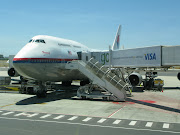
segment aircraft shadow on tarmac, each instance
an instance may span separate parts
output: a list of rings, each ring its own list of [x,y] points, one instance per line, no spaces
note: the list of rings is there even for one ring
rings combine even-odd
[[[127,101],[132,102],[137,104],[146,105],[147,106],[156,108],[168,111],[173,112],[180,113],[180,110],[178,109],[165,106],[159,105],[154,103],[150,103],[142,101],[136,100],[129,98],[127,98]]]
[[[180,90],[180,87],[163,87],[163,89],[168,90],[174,89],[179,90]]]
[[[38,104],[43,104],[43,103],[55,101],[63,99],[76,100],[83,100],[80,98],[75,97],[77,96],[77,93],[75,92],[71,93],[73,92],[62,92],[57,94],[56,92],[53,92],[46,95],[48,96],[45,98],[38,98],[35,96],[28,98],[22,100],[16,103],[16,105],[23,105]],[[87,100],[90,101],[102,101],[111,102],[113,101],[109,101],[101,99],[86,99],[88,100],[84,99],[87,101]]]
[[[37,98],[37,96],[35,96],[28,98],[22,100],[16,103],[16,105],[25,105],[36,104],[40,104],[48,102],[50,102],[63,99],[72,99],[72,97],[76,96],[77,93],[76,92],[79,87],[80,86],[73,85],[69,87],[61,86],[59,88],[60,90],[49,92],[51,93],[47,93],[47,97],[43,98]]]
[[[48,102],[50,102],[63,99],[72,99],[70,98],[76,95],[76,93],[64,92],[58,93],[57,95],[57,92],[50,92],[52,93],[48,93],[46,98],[37,98],[37,96],[35,96],[28,98],[22,100],[16,103],[16,105],[25,105],[36,104],[40,104]]]

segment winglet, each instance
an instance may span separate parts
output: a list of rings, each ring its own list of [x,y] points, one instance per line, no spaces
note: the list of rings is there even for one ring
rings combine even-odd
[[[121,29],[121,25],[119,25],[117,33],[112,47],[112,50],[118,50],[120,46],[120,35]]]

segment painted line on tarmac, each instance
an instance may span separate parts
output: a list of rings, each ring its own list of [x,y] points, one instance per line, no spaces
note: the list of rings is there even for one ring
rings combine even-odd
[[[163,128],[169,128],[169,124],[168,123],[164,123],[163,126]]]
[[[129,125],[133,126],[138,122],[136,121],[131,121],[129,124]]]
[[[6,113],[1,114],[3,115],[8,115],[13,113],[15,112],[8,112]]]
[[[19,113],[13,116],[17,117],[23,115],[27,115],[23,112],[21,113]]]
[[[19,91],[19,88],[17,87],[4,87],[13,91]]]
[[[69,120],[71,121],[78,118],[78,116],[74,116],[68,119]]]
[[[33,117],[39,114],[40,113],[35,113],[33,114],[28,114],[27,118],[28,117]]]
[[[122,120],[116,120],[111,124],[119,124],[121,121]]]
[[[107,118],[110,118],[122,109],[127,105],[125,105],[123,106],[108,116]]]
[[[27,113],[31,113],[29,112],[34,113],[40,113],[38,114],[43,113],[53,114],[62,115],[69,115],[73,116],[76,114],[70,114],[66,113],[68,114],[64,113],[53,113],[47,112],[33,111],[24,111],[23,109],[23,112]],[[82,116],[89,117],[102,118],[109,118],[104,116],[99,116],[85,115],[75,115],[78,116]],[[0,105],[0,110],[9,111],[13,111],[11,110],[5,109],[1,108],[1,107]],[[22,110],[13,110],[17,112],[22,112]],[[35,103],[38,104],[48,104],[46,103]],[[15,104],[11,104],[9,105],[14,105],[18,102],[15,102]]]
[[[103,118],[98,121],[96,122],[98,123],[102,123],[107,120]]]
[[[53,114],[47,114],[40,117],[41,118],[43,119],[48,117],[52,115]]]
[[[9,105],[0,106],[0,108],[3,108],[9,106],[14,105],[16,104],[7,104]]]
[[[5,117],[0,117],[0,119],[13,120],[25,121],[29,121],[34,122],[34,121],[39,122],[52,123],[63,124],[78,125],[93,127],[97,127],[108,128],[123,129],[130,130],[141,131],[145,131],[158,132],[171,133],[180,134],[180,132],[172,131],[157,130],[149,129],[141,129],[133,128],[119,127],[100,125],[93,125],[89,124],[77,123],[66,122],[54,121],[38,120],[28,119],[11,118]]]
[[[153,123],[154,122],[147,122],[145,126],[148,127],[152,127]]]
[[[91,117],[88,117],[83,120],[82,121],[86,122],[92,119]]]
[[[0,91],[19,91],[19,87],[6,86],[0,86]]]
[[[54,118],[52,119],[59,119],[64,117],[66,115],[60,115]]]

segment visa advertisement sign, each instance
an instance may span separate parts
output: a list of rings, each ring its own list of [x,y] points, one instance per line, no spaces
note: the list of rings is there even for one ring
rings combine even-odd
[[[116,67],[116,66],[129,67],[160,67],[161,65],[161,46],[156,46],[152,47],[147,47],[141,48],[129,49],[123,50],[113,51],[112,56],[112,65]]]
[[[145,60],[156,60],[156,53],[148,53],[143,55],[145,55]]]

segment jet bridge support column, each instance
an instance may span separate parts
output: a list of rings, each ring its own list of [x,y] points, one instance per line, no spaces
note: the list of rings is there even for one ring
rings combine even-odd
[[[109,68],[111,71],[112,63],[112,50],[110,45],[109,47]]]

